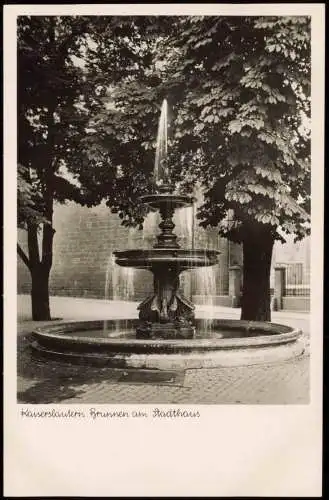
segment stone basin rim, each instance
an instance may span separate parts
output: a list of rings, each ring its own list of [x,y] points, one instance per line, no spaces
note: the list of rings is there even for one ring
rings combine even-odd
[[[189,250],[177,248],[153,248],[151,249],[134,249],[118,251],[113,252],[116,264],[122,266],[148,269],[159,264],[167,263],[182,269],[190,269],[196,267],[206,267],[218,264],[218,257],[221,252],[216,250],[204,250],[194,249]]]
[[[174,206],[176,208],[180,208],[193,205],[192,204],[196,201],[195,197],[189,195],[169,193],[151,193],[153,194],[148,194],[140,196],[139,199],[141,203],[148,205],[152,207],[159,208],[161,206],[166,204]]]
[[[31,332],[34,339],[40,341],[41,344],[46,341],[74,345],[86,345],[106,348],[106,346],[119,349],[125,347],[129,347],[136,348],[145,346],[146,349],[155,348],[171,348],[177,350],[192,349],[216,349],[221,350],[241,348],[268,347],[294,342],[300,338],[303,332],[300,329],[274,323],[267,323],[263,324],[266,330],[264,335],[217,339],[143,339],[108,337],[109,338],[95,337],[80,337],[73,333],[83,330],[94,329],[103,324],[103,321],[85,321],[81,322],[73,321],[53,325],[36,328]],[[139,320],[107,320],[116,324],[122,322],[122,330],[132,330]],[[214,329],[220,331],[220,326],[228,328],[230,323],[237,328],[239,325],[240,320],[215,320],[216,322]],[[261,327],[262,322],[246,322],[252,328],[256,329]],[[129,327],[124,324],[128,322],[132,323]],[[282,332],[277,332],[278,326]],[[249,331],[245,327],[244,331]]]
[[[192,255],[193,256],[198,256],[202,257],[208,255],[215,256],[221,254],[221,251],[213,249],[186,249],[171,247],[173,248],[165,247],[159,248],[153,248],[118,250],[113,252],[114,255],[143,255],[143,254],[147,255],[152,254],[159,255],[171,253],[177,254],[184,257]]]

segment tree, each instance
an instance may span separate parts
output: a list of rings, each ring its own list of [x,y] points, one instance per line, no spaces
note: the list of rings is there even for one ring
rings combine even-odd
[[[106,185],[98,188],[102,183],[102,170],[99,166],[98,155],[101,148],[89,149],[83,139],[92,131],[91,118],[104,108],[103,86],[98,83],[106,78],[108,86],[120,73],[130,70],[135,57],[134,25],[129,18],[120,21],[120,18],[90,17],[23,16],[18,18],[18,162],[18,226],[26,229],[28,238],[28,254],[18,245],[18,254],[30,270],[32,282],[31,294],[32,302],[32,316],[34,320],[50,320],[49,295],[49,277],[52,265],[54,229],[53,224],[53,209],[55,201],[62,203],[69,199],[90,206],[97,204],[105,197],[120,196],[116,185],[117,170],[109,164],[101,166],[106,173]],[[107,46],[111,51],[111,59],[102,77],[94,70],[98,55],[103,49],[100,44],[96,48],[92,37],[107,29]],[[38,242],[38,233],[42,241],[40,253]],[[125,35],[130,32],[130,39]]]
[[[88,168],[80,169],[79,178],[82,183],[87,183],[89,188],[98,199],[107,198],[107,203],[113,213],[117,213],[125,226],[142,225],[146,213],[145,209],[139,202],[139,196],[152,190],[152,178],[154,165],[155,145],[161,102],[160,80],[156,70],[157,61],[155,56],[159,40],[159,26],[163,32],[170,29],[172,18],[164,16],[160,22],[157,17],[133,16],[115,18],[96,24],[93,35],[97,56],[88,60],[88,65],[92,74],[97,75],[97,81],[104,97],[105,107],[91,118],[88,131],[80,146],[85,149]],[[113,22],[117,23],[120,35],[124,36],[128,50],[123,51],[121,47],[113,57],[113,44],[108,43]],[[109,166],[116,174],[109,179]],[[131,57],[125,59],[129,48]],[[112,196],[107,196],[110,187]]]
[[[167,97],[171,108],[170,153],[173,181],[179,181],[182,189],[190,190],[198,179],[205,187],[205,202],[199,211],[200,224],[217,226],[220,234],[243,244],[244,258],[244,288],[242,310],[242,319],[270,319],[269,273],[274,240],[283,238],[282,232],[293,233],[300,239],[309,231],[309,134],[302,130],[302,118],[310,114],[310,38],[309,19],[304,17],[143,17],[94,17],[21,17],[18,24],[19,114],[19,161],[25,168],[18,199],[20,219],[28,229],[29,256],[18,251],[31,271],[33,316],[36,320],[49,318],[48,282],[51,266],[54,229],[52,223],[53,202],[71,199],[91,206],[105,198],[109,207],[118,213],[126,225],[141,224],[145,213],[138,203],[138,196],[151,189],[157,124],[162,98]],[[42,229],[42,256],[38,254],[37,232]],[[65,175],[64,170],[70,173],[72,181]],[[26,181],[33,191],[27,192]]]
[[[180,59],[185,61],[179,72],[189,86],[176,120],[179,149],[188,148],[192,152],[199,151],[203,159],[202,169],[196,173],[202,176],[207,187],[206,201],[199,214],[203,226],[219,224],[220,234],[243,244],[243,277],[242,320],[270,320],[270,269],[273,246],[276,239],[283,240],[282,233],[294,233],[298,239],[308,232],[310,191],[309,136],[302,131],[302,118],[310,113],[309,91],[310,87],[310,36],[309,19],[302,17],[267,18],[204,18],[197,21],[187,19],[180,41]],[[191,73],[191,67],[199,69]]]
[[[120,166],[124,185],[129,177],[140,177],[140,191],[144,180],[146,186],[148,176],[143,175],[143,167],[150,173],[154,156],[154,142],[158,107],[163,97],[168,98],[172,112],[171,121],[170,162],[174,180],[179,180],[183,188],[190,190],[198,179],[205,187],[205,201],[198,214],[201,226],[218,226],[220,234],[243,245],[244,269],[242,309],[242,320],[270,320],[270,289],[269,276],[274,240],[284,240],[283,233],[294,233],[297,239],[309,233],[310,189],[310,138],[307,129],[303,130],[303,123],[310,113],[310,19],[306,17],[228,17],[190,16],[170,19],[170,31],[167,18],[146,18],[150,32],[158,38],[149,50],[153,62],[142,79],[132,76],[122,78],[112,96],[116,111],[100,117],[97,127],[113,165]],[[131,201],[118,205],[128,224],[140,223],[139,206],[132,208]],[[104,61],[110,56],[104,52]],[[140,59],[137,65],[144,65]]]

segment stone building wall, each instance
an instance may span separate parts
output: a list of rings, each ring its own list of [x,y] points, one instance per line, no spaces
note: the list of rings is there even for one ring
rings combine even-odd
[[[94,298],[119,298],[140,301],[152,291],[152,276],[150,272],[141,270],[128,270],[113,264],[111,257],[113,251],[131,248],[151,248],[154,243],[154,228],[147,234],[137,230],[130,230],[122,226],[120,218],[114,214],[104,205],[92,208],[82,207],[72,202],[65,205],[56,205],[54,212],[54,226],[55,230],[53,264],[50,277],[50,294],[55,295]],[[205,230],[195,227],[194,236],[194,247],[220,250],[219,264],[210,269],[181,273],[181,286],[186,296],[202,295],[206,292],[211,295],[226,296],[229,290],[229,267],[233,265],[242,265],[242,254],[241,247],[219,237],[216,229]],[[310,238],[295,244],[291,238],[286,244],[276,243],[273,254],[272,270],[277,263],[301,263],[303,271],[303,282],[309,283],[310,263]],[[29,271],[18,257],[18,280],[17,287],[18,293],[30,293],[31,282]],[[184,237],[177,226],[177,231],[182,248],[192,248],[191,233]],[[19,230],[18,235],[19,243],[27,250],[26,232]],[[271,286],[274,287],[274,270],[271,274]]]
[[[54,238],[53,255],[53,264],[50,277],[50,295],[74,296],[104,298],[108,267],[110,265],[111,251],[124,249],[129,235],[129,230],[121,226],[119,217],[110,213],[109,209],[103,205],[93,208],[82,207],[73,203],[63,205],[56,205],[54,212],[54,227],[56,231]],[[30,289],[30,277],[25,265],[18,259],[18,293],[28,293]],[[137,286],[136,293],[149,286],[148,272],[141,272],[142,278]],[[24,248],[26,248],[26,232],[20,230],[18,238]]]
[[[302,268],[302,274],[304,283],[309,283],[310,275],[310,260],[311,240],[310,236],[309,236],[298,242],[294,243],[293,236],[289,235],[284,237],[288,238],[286,243],[276,242],[274,249],[273,256],[273,264],[277,265],[284,264],[299,264]]]
[[[142,300],[152,289],[152,276],[150,272],[141,270],[134,271],[132,275],[125,269],[114,266],[111,257],[113,251],[131,248],[150,248],[154,242],[154,237],[137,230],[129,230],[121,225],[121,219],[104,205],[92,208],[82,207],[72,202],[64,205],[56,205],[54,212],[54,226],[55,230],[53,264],[50,277],[50,295],[56,295],[80,297],[111,298],[126,298],[132,300]],[[241,250],[238,245],[228,244],[227,240],[218,237],[216,229],[206,231],[196,227],[194,233],[194,248],[204,248],[217,249],[221,252],[219,258],[219,263],[211,272],[210,278],[215,285],[210,292],[216,295],[228,295],[228,267],[233,264],[241,262]],[[182,286],[187,293],[192,294],[202,293],[202,284],[193,271],[190,278],[187,272],[182,274]],[[29,272],[24,264],[18,258],[18,293],[29,293],[31,284]],[[23,248],[27,248],[26,231],[18,231],[18,238]],[[191,248],[192,243],[188,237],[183,237],[179,232],[181,246],[185,248]]]

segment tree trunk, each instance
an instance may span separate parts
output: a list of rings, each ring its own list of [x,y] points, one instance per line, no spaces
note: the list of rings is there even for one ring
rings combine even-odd
[[[48,103],[47,122],[47,147],[44,154],[44,161],[38,164],[42,163],[42,168],[38,171],[38,175],[42,188],[41,192],[44,209],[42,214],[48,221],[42,225],[43,230],[42,239],[41,259],[40,256],[38,237],[38,229],[40,226],[38,222],[31,222],[27,224],[28,242],[28,258],[19,245],[17,249],[20,256],[29,269],[31,274],[32,284],[31,290],[32,312],[32,319],[38,321],[47,320],[51,320],[49,301],[49,276],[52,265],[53,253],[53,238],[55,231],[53,227],[54,179],[54,173],[56,165],[55,135],[56,131],[55,119],[54,115],[58,101],[56,94],[53,94],[53,99]],[[56,55],[55,48],[55,39],[56,19],[54,16],[49,18],[48,36],[49,40],[49,54]]]
[[[22,259],[30,270],[32,283],[31,289],[32,319],[36,321],[46,321],[51,319],[49,300],[49,277],[52,264],[52,247],[54,231],[50,224],[43,224],[42,247],[42,258],[40,260],[38,240],[38,228],[36,224],[29,224],[27,229],[28,235],[28,242],[29,256]],[[19,254],[23,257],[23,252],[20,248]]]
[[[252,321],[271,321],[270,294],[270,278],[271,262],[274,242],[274,238],[269,227],[257,225],[249,230],[243,241],[243,291],[241,304],[242,306],[241,319]]]
[[[43,230],[42,247],[42,258],[40,261],[38,241],[38,229],[36,224],[29,224],[27,229],[28,237],[28,246],[29,250],[28,257],[18,243],[17,250],[18,254],[30,271],[32,284],[31,289],[32,319],[36,321],[46,321],[51,320],[49,300],[49,277],[52,264],[52,251],[54,230],[50,224],[44,224]]]
[[[49,275],[50,269],[46,266],[41,263],[39,265],[32,268],[31,271],[32,284],[31,291],[32,315],[32,319],[36,321],[49,320],[51,319],[50,311],[49,298]]]

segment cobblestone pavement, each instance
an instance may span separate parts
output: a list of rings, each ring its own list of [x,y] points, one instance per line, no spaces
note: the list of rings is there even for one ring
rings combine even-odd
[[[306,358],[292,364],[278,365],[274,367],[265,366],[191,370],[185,371],[184,385],[175,387],[152,385],[111,384],[106,381],[89,386],[84,386],[84,393],[74,398],[76,403],[122,403],[131,404],[135,403],[192,404],[232,404],[236,403],[249,404],[298,404],[308,403],[309,395],[308,358]],[[63,403],[74,402],[71,400],[64,400]]]
[[[70,404],[176,404],[307,404],[309,400],[309,357],[307,353],[294,360],[276,364],[200,369],[170,372],[161,372],[153,370],[118,369],[87,367],[33,359],[28,343],[28,337],[21,336],[19,346],[18,375],[18,403],[45,404],[57,403]]]
[[[17,403],[38,404],[154,404],[303,404],[309,403],[309,336],[308,315],[292,313],[282,314],[277,313],[272,321],[289,324],[302,328],[305,333],[306,352],[301,356],[293,360],[273,364],[263,365],[194,369],[167,372],[152,370],[121,369],[88,367],[48,360],[36,359],[30,348],[29,333],[36,324],[30,321],[22,321],[18,324]],[[238,311],[224,310],[218,311],[220,317],[236,317]],[[62,314],[62,310],[58,308],[57,313]]]

